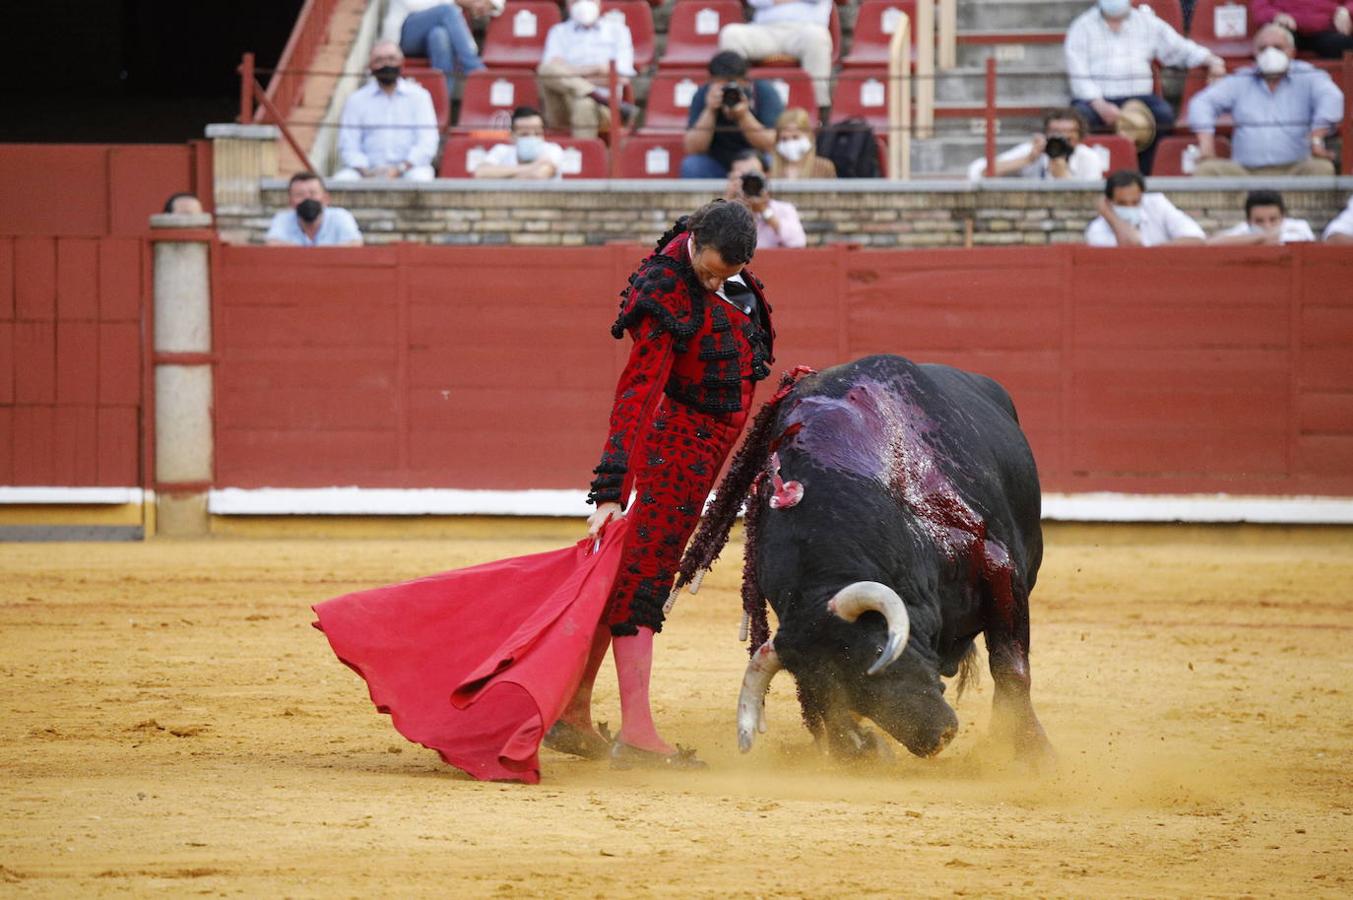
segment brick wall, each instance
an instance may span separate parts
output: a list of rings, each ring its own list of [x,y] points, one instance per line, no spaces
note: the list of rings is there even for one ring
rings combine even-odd
[[[440,181],[415,187],[362,185],[332,189],[333,203],[353,211],[369,243],[411,242],[453,244],[569,246],[655,240],[675,218],[716,195],[708,183],[574,182],[539,186]],[[894,184],[886,182],[841,181],[774,185],[775,197],[796,204],[812,245],[848,242],[872,246],[930,248],[964,245],[969,232],[975,246],[1079,244],[1101,191],[1070,186],[1005,182],[978,186],[952,182]],[[1242,220],[1245,191],[1263,186],[1282,190],[1291,216],[1307,219],[1318,234],[1344,206],[1353,190],[1353,178],[1264,180],[1161,178],[1151,182],[1211,233]],[[225,206],[218,209],[218,225],[226,241],[261,243],[271,211],[286,205],[285,182],[266,181],[262,193],[264,208]]]

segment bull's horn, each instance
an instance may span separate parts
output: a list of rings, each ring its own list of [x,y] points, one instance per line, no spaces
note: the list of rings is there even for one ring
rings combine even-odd
[[[906,606],[898,594],[888,586],[877,582],[863,581],[848,585],[840,590],[828,603],[828,611],[847,621],[855,622],[862,613],[873,611],[881,613],[887,621],[888,635],[885,647],[878,659],[868,670],[868,675],[875,675],[894,662],[903,652],[908,641],[910,624]]]
[[[783,668],[772,639],[764,643],[751,657],[744,676],[739,697],[737,713],[739,748],[745,754],[751,749],[757,732],[764,733],[766,729],[765,708],[765,698],[773,676]]]

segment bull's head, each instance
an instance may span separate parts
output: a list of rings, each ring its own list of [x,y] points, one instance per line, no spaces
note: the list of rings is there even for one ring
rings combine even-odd
[[[800,652],[786,667],[773,638],[759,648],[750,661],[744,677],[738,705],[739,747],[747,753],[757,733],[766,731],[764,699],[774,674],[789,666],[800,680],[832,679],[833,702],[849,708],[831,710],[826,728],[839,728],[855,733],[850,714],[855,713],[872,719],[917,755],[930,756],[942,749],[956,730],[957,718],[942,697],[942,687],[934,667],[919,659],[903,658],[910,631],[910,620],[905,603],[895,590],[879,582],[865,581],[846,585],[827,601],[827,612],[852,626],[847,632],[852,645],[871,647],[868,658],[861,654],[844,654],[846,659],[860,660],[843,668],[842,655],[824,646],[824,658],[818,660]],[[883,648],[866,670],[862,668],[881,643]],[[857,620],[869,612],[878,614],[863,622]]]

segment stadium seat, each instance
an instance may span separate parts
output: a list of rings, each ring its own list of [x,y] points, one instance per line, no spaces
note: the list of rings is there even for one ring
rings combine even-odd
[[[684,156],[683,139],[682,134],[638,134],[629,137],[620,149],[619,174],[621,178],[642,179],[662,179],[679,177],[681,162]]]
[[[1108,160],[1107,171],[1112,172],[1121,170],[1138,171],[1138,160],[1135,146],[1131,140],[1124,136],[1116,134],[1091,134],[1085,136],[1083,143],[1092,148],[1105,148],[1108,152]]]
[[[474,170],[491,147],[511,140],[507,132],[496,135],[454,135],[447,140],[438,174],[443,178],[471,178]],[[597,138],[583,139],[552,137],[548,141],[559,144],[564,150],[563,178],[608,178],[608,158],[604,143]]]
[[[535,69],[540,63],[546,35],[550,27],[562,21],[560,7],[550,0],[518,0],[509,5],[503,14],[491,19],[485,36],[482,55],[483,60],[489,68],[514,67]]]
[[[1177,32],[1184,34],[1183,14],[1180,0],[1134,0],[1133,6],[1145,6],[1150,8],[1157,17],[1169,25]]]
[[[480,70],[465,77],[460,115],[455,131],[489,128],[508,129],[513,108],[524,105],[540,108],[535,72],[522,70]]]
[[[718,52],[718,35],[721,28],[728,24],[745,22],[742,6],[737,0],[682,0],[673,7],[668,25],[666,50],[659,60],[659,66],[669,70],[675,67],[697,68],[703,71],[714,54]]]
[[[1252,38],[1256,30],[1253,17],[1247,3],[1237,3],[1230,0],[1198,0],[1193,11],[1189,35],[1192,40],[1206,47],[1219,56],[1229,61],[1234,60],[1249,59],[1253,53]],[[1222,10],[1222,17],[1244,13],[1244,33],[1217,35],[1218,10]]]
[[[748,77],[754,80],[760,79],[770,82],[779,94],[786,108],[800,107],[808,111],[813,121],[817,120],[817,106],[811,77],[799,66],[758,67],[749,69]]]
[[[888,123],[887,86],[887,68],[863,69],[846,69],[838,74],[832,94],[832,118],[837,121],[848,118],[857,117],[865,119],[875,130],[886,129]]]
[[[603,16],[615,14],[622,17],[630,29],[634,50],[634,64],[637,72],[645,72],[650,68],[653,62],[655,47],[655,33],[652,10],[647,0],[605,0],[601,7]]]
[[[1153,176],[1178,176],[1191,173],[1183,173],[1183,156],[1188,146],[1198,143],[1195,136],[1176,136],[1163,137],[1157,145],[1153,168]],[[1230,144],[1228,139],[1217,135],[1215,142],[1217,156],[1228,159],[1230,155]]]
[[[437,70],[428,68],[413,68],[405,67],[404,76],[413,80],[429,91],[432,99],[439,129],[444,131],[448,127],[450,115],[450,100],[445,77],[443,73]]]
[[[841,61],[843,66],[850,68],[867,66],[874,67],[886,67],[889,60],[889,46],[896,29],[898,12],[905,13],[914,23],[917,0],[863,0],[858,9],[851,50]],[[911,60],[915,61],[915,38],[913,29]]]
[[[668,71],[660,69],[651,81],[642,132],[684,132],[688,124],[691,100],[705,79],[704,73],[688,70]]]

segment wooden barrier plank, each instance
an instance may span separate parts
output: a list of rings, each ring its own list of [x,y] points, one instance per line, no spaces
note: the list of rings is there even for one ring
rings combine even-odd
[[[140,474],[140,440],[138,411],[135,407],[102,406],[97,411],[98,484],[108,486],[131,486],[141,484]]]
[[[104,321],[98,325],[98,403],[105,405],[136,406],[141,403],[143,361],[140,326],[134,322]]]
[[[79,321],[59,321],[56,326],[56,402],[61,405],[94,404],[98,401],[99,352],[99,326],[97,322]]]
[[[1341,347],[1312,347],[1303,349],[1297,370],[1298,384],[1302,391],[1353,391],[1353,349],[1346,345]]]
[[[14,403],[15,385],[15,367],[17,363],[15,352],[15,325],[12,321],[0,321],[0,404],[10,404]]]
[[[392,429],[366,432],[289,430],[276,423],[271,430],[238,429],[224,425],[217,430],[217,484],[244,487],[288,486],[293,487],[315,487],[355,484],[372,487],[406,486],[398,465],[398,434]]]
[[[99,241],[94,239],[62,238],[56,242],[56,298],[58,318],[65,320],[96,320],[99,314]]]
[[[15,317],[20,320],[41,321],[54,319],[56,310],[56,266],[55,239],[44,237],[24,237],[14,241],[15,293]]]
[[[16,448],[15,419],[15,412],[13,407],[9,405],[0,405],[0,484],[17,484],[14,473],[14,463]]]
[[[59,406],[53,412],[53,484],[65,486],[89,486],[98,484],[98,409],[92,405],[82,406]]]
[[[51,485],[59,483],[54,480],[53,423],[55,408],[49,405],[19,405],[14,407],[14,447],[13,472],[15,484],[28,484]]]
[[[1353,435],[1343,434],[1300,435],[1296,438],[1294,447],[1296,468],[1307,477],[1327,479],[1336,484],[1353,485]]]
[[[1353,435],[1353,392],[1330,393],[1308,391],[1298,397],[1296,422],[1298,434],[1302,436],[1319,434],[1338,435]]]
[[[99,314],[102,321],[139,320],[141,315],[142,287],[142,243],[133,239],[108,238],[101,241],[99,249]]]
[[[15,323],[14,331],[15,401],[26,404],[53,403],[56,399],[55,381],[56,357],[55,322],[20,321]]]
[[[14,297],[15,283],[14,238],[0,238],[0,321],[9,321],[15,318],[15,301]]]

